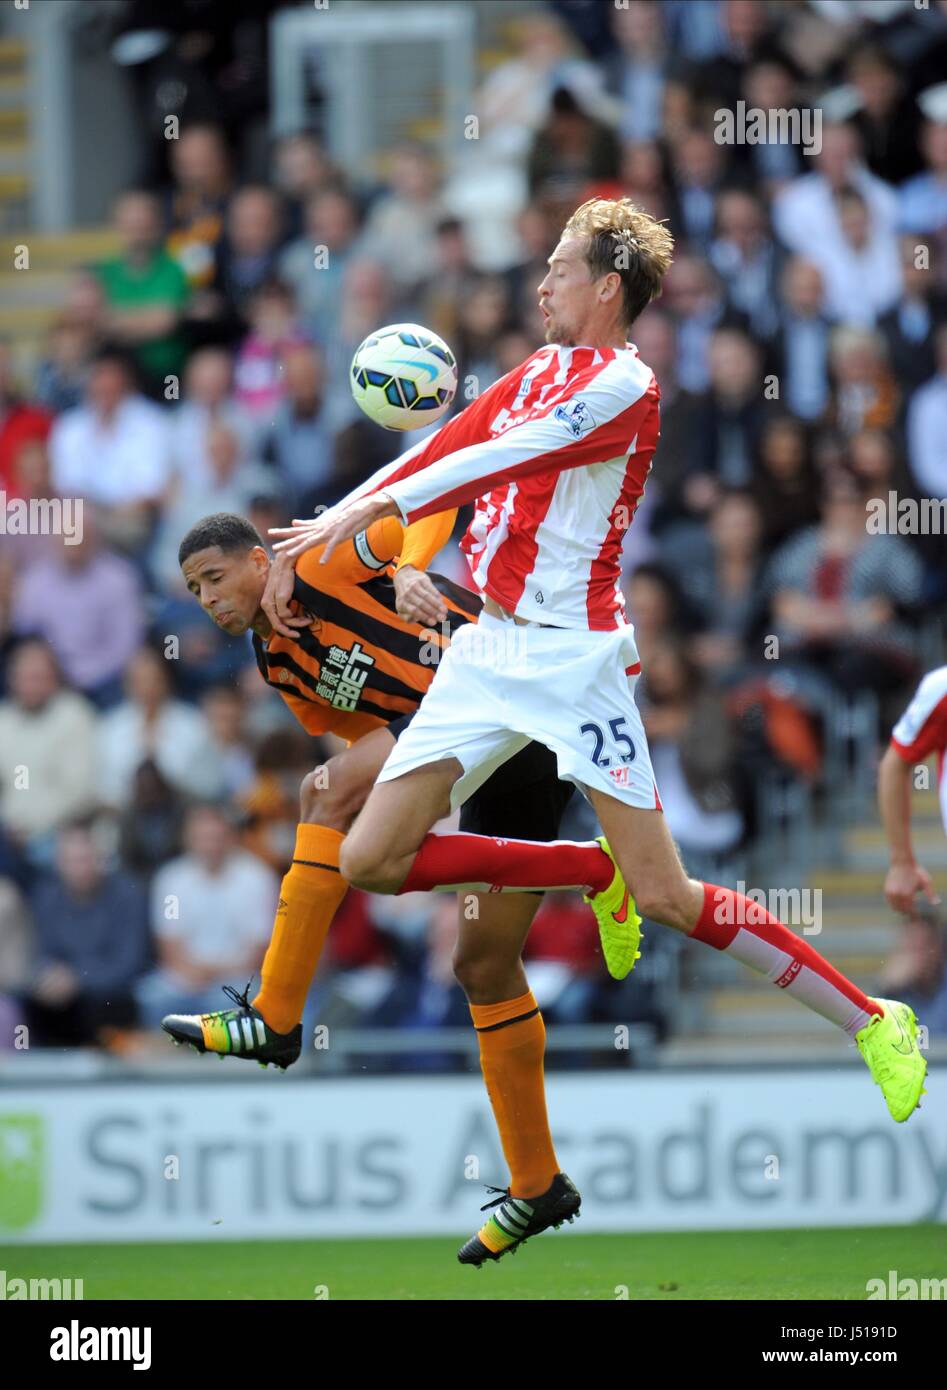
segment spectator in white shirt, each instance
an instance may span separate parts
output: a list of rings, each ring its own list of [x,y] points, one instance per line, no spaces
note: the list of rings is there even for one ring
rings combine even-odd
[[[184,376],[184,397],[170,417],[172,492],[205,488],[211,485],[213,472],[209,455],[208,440],[213,426],[222,424],[237,434],[247,450],[251,444],[253,427],[245,412],[236,402],[233,395],[233,357],[227,349],[219,346],[207,346],[194,352],[188,361]]]
[[[88,702],[80,695],[65,688],[52,650],[46,642],[32,637],[20,643],[9,663],[9,696],[0,703],[0,815],[6,828],[34,864],[51,864],[56,830],[67,821],[92,809],[97,796],[95,762],[96,716]]]
[[[137,994],[142,1023],[156,1028],[167,1012],[203,1013],[226,1005],[220,994],[223,983],[234,982],[240,989],[259,968],[270,934],[280,886],[277,876],[255,856],[236,847],[232,830],[222,810],[204,804],[191,810],[185,826],[185,853],[162,867],[153,880],[151,894],[151,923],[160,967],[139,983]]]
[[[224,794],[225,780],[220,758],[212,743],[207,723],[199,710],[172,697],[170,663],[156,650],[143,646],[130,662],[125,679],[127,699],[104,717],[100,729],[98,761],[101,797],[110,807],[124,808],[131,794],[135,772],[144,760],[151,758],[167,781],[176,788],[192,796],[212,798]]]
[[[154,512],[167,486],[170,470],[170,431],[168,418],[160,407],[147,400],[135,390],[134,371],[128,358],[119,350],[105,349],[98,355],[89,377],[85,403],[60,415],[50,437],[51,478],[56,489],[64,496],[81,496],[101,505],[100,520],[106,538],[128,550],[137,549],[148,535]]]
[[[775,232],[787,248],[811,260],[816,249],[824,253],[843,251],[845,238],[835,196],[845,188],[854,188],[866,199],[872,218],[883,231],[892,232],[895,226],[897,201],[895,192],[885,183],[871,174],[860,160],[859,137],[854,128],[846,124],[827,124],[823,126],[821,152],[813,158],[817,169],[792,180],[774,199],[772,213]]]
[[[853,187],[839,191],[835,198],[842,240],[832,239],[824,246],[814,237],[809,254],[822,273],[825,290],[825,311],[830,319],[847,324],[871,326],[897,303],[902,287],[900,256],[896,234],[871,209],[862,194]]]

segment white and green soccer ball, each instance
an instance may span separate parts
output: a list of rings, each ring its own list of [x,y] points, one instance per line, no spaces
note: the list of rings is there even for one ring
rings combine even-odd
[[[383,327],[369,335],[359,346],[353,357],[350,376],[354,400],[368,417],[386,429],[403,431],[420,428],[438,421],[449,409],[457,388],[457,365],[452,351],[437,334],[417,324],[404,323]]]

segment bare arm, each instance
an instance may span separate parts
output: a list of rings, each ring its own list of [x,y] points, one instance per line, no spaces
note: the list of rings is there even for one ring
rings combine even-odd
[[[887,901],[894,910],[908,915],[913,911],[915,895],[921,891],[932,904],[938,902],[929,873],[915,861],[911,835],[911,792],[912,764],[902,759],[890,745],[879,764],[878,799],[880,814],[890,853],[890,866],[886,877],[884,889]]]

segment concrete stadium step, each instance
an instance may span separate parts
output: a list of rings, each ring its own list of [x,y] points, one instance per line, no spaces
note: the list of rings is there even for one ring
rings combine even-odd
[[[833,1026],[819,1015],[780,992],[772,989],[765,1004],[759,999],[751,1000],[753,1007],[746,1006],[738,1009],[720,1010],[709,1009],[705,1014],[702,1031],[715,1036],[744,1037],[756,1037],[777,1034],[794,1037],[818,1035]]]
[[[114,230],[107,226],[95,226],[66,232],[45,234],[26,228],[6,233],[4,239],[14,243],[28,246],[30,253],[31,271],[74,270],[117,254],[119,242]]]
[[[657,1064],[660,1069],[683,1067],[708,1068],[748,1065],[849,1065],[862,1062],[855,1045],[842,1037],[836,1028],[822,1020],[817,1020],[825,1025],[810,1036],[774,1031],[767,1037],[754,1036],[750,1041],[709,1034],[676,1037],[664,1043],[658,1053]]]
[[[62,303],[69,286],[72,272],[66,269],[51,271],[39,271],[32,266],[32,249],[30,269],[0,273],[0,314],[7,308],[23,306],[50,306],[58,310]]]

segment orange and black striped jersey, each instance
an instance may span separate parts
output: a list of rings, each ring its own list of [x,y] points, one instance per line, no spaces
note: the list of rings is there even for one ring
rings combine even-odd
[[[439,631],[399,618],[395,610],[394,560],[402,551],[406,530],[397,518],[389,517],[373,523],[367,530],[338,546],[324,566],[320,562],[322,546],[306,552],[297,563],[293,596],[314,621],[292,639],[273,634],[267,642],[254,634],[253,643],[259,668],[266,682],[279,691],[305,729],[312,735],[333,732],[350,743],[416,709],[437,670],[437,656],[457,627],[478,618],[481,598],[440,575],[429,574],[448,608],[448,618]]]

